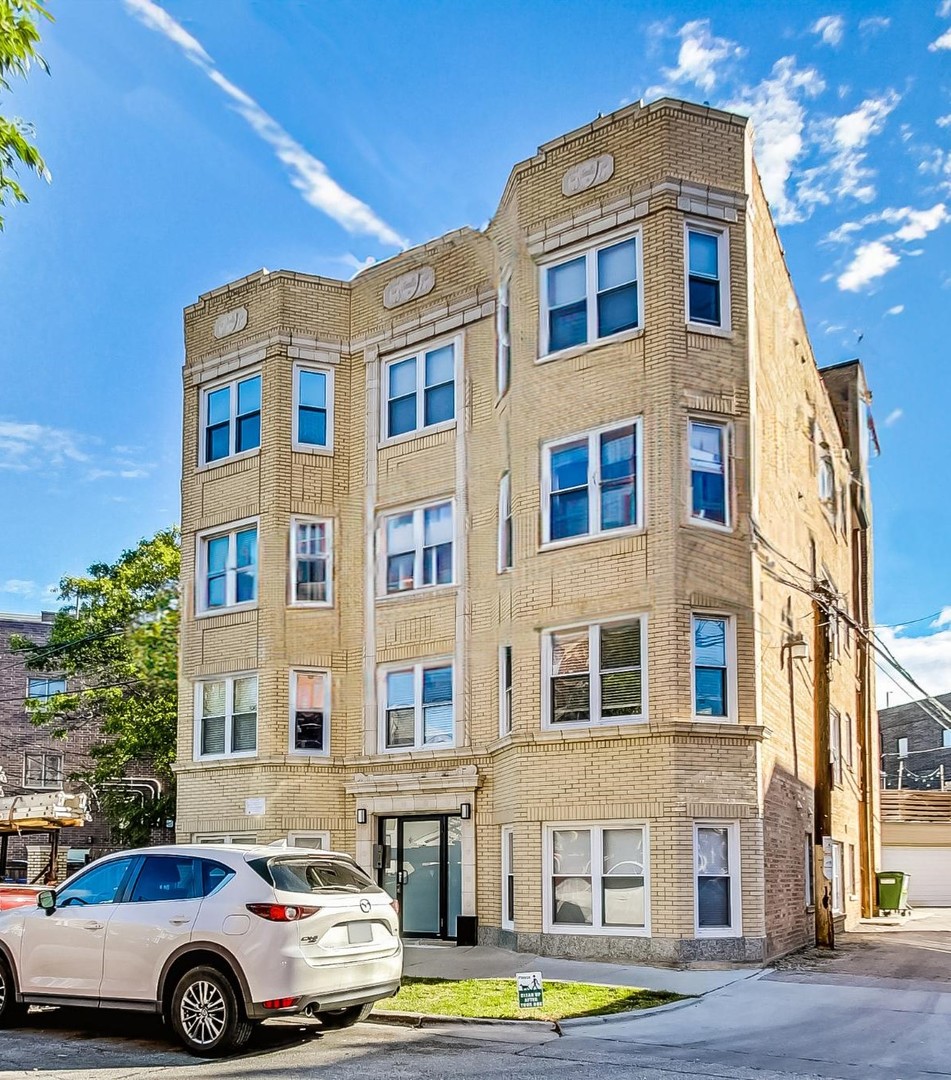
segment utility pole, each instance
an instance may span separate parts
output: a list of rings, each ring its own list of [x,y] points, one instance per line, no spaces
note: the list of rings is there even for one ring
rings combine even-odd
[[[814,624],[814,735],[815,757],[814,802],[814,879],[816,883],[815,926],[816,946],[834,949],[833,891],[831,879],[831,847],[826,860],[826,839],[831,841],[832,819],[832,765],[830,759],[830,646],[828,605],[834,600],[824,584],[817,582],[815,588],[818,598],[813,600]]]

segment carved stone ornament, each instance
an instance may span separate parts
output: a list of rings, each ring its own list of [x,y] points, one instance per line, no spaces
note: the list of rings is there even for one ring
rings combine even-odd
[[[605,182],[612,177],[614,169],[614,159],[612,154],[603,154],[596,157],[582,162],[569,168],[563,177],[562,188],[564,196],[571,196],[580,193]]]
[[[243,306],[221,314],[216,320],[213,329],[214,338],[220,339],[242,330],[246,327],[248,320],[248,310]]]
[[[402,305],[425,296],[433,290],[435,283],[435,274],[432,267],[425,266],[416,270],[403,274],[387,284],[383,293],[383,304],[385,308],[391,309]]]

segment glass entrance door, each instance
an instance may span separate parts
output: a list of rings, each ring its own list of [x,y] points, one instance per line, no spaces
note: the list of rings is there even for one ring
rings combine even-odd
[[[457,918],[461,907],[461,819],[456,815],[435,815],[424,817],[411,816],[380,819],[378,870],[378,882],[399,902],[401,932],[404,936],[455,939]]]

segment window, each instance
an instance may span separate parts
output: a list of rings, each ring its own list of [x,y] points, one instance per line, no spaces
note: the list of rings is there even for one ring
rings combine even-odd
[[[587,927],[589,931],[647,930],[647,872],[646,831],[644,826],[625,825],[552,827],[549,831],[549,853],[550,905],[547,913],[550,930],[577,933]]]
[[[686,230],[687,294],[687,323],[716,327],[729,328],[728,256],[726,231],[688,225]]]
[[[951,747],[951,728],[942,728],[942,747],[945,748]]]
[[[196,859],[180,856],[146,856],[139,873],[133,884],[129,898],[130,902],[182,901],[202,898],[202,884],[197,873]]]
[[[508,734],[512,731],[512,683],[513,679],[512,656],[512,645],[505,645],[500,650],[499,674],[500,708],[500,720],[499,727],[501,736]]]
[[[832,909],[834,914],[844,913],[843,845],[841,842],[832,841],[831,845],[832,853]]]
[[[498,548],[498,571],[502,572],[513,567],[513,535],[510,474],[506,472],[501,477],[499,487],[499,499],[498,522],[499,529]]]
[[[294,402],[295,416],[294,449],[304,449],[333,450],[333,370],[294,366]]]
[[[329,520],[313,519],[291,519],[291,557],[290,576],[292,593],[291,604],[330,606],[332,601],[332,524]]]
[[[196,596],[198,613],[209,613],[255,602],[257,598],[258,527],[253,523],[224,532],[199,535],[198,587]]]
[[[715,823],[696,823],[694,841],[695,857],[697,936],[737,936],[740,931],[740,899],[737,825],[733,824]]]
[[[852,717],[845,713],[843,720],[843,737],[842,742],[843,758],[844,764],[850,768],[853,766],[854,756],[853,743],[854,745]]]
[[[256,752],[258,679],[256,675],[246,675],[196,682],[196,707],[195,758],[230,756],[250,756]]]
[[[854,899],[856,892],[856,848],[854,844],[849,844],[848,850],[849,860],[849,874],[848,881],[850,894]]]
[[[546,725],[557,726],[565,724],[612,723],[644,719],[642,654],[645,650],[645,619],[635,618],[623,622],[599,624],[547,633],[543,641],[547,691],[547,707]]]
[[[241,379],[204,391],[202,401],[202,464],[208,464],[256,449],[260,446],[261,426],[261,375]]]
[[[48,701],[52,696],[66,692],[66,679],[61,677],[29,677],[28,681],[27,696],[29,700]]]
[[[909,742],[908,738],[899,738],[897,741],[897,751],[899,758],[906,758],[908,755],[908,750]]]
[[[727,428],[726,424],[704,421],[689,421],[690,480],[691,494],[690,516],[692,520],[721,525],[729,525],[729,511],[727,463]]]
[[[25,752],[23,762],[23,787],[35,789],[60,788],[63,782],[63,756],[62,752],[43,751]]]
[[[383,541],[385,549],[385,592],[390,594],[439,585],[453,583],[453,542],[454,536],[453,505],[450,501],[387,516],[383,520]]]
[[[502,854],[502,915],[501,924],[503,929],[513,930],[515,917],[514,840],[514,830],[512,826],[503,826],[501,830]]]
[[[287,839],[288,846],[320,850],[330,850],[330,839],[329,832],[322,831],[320,832],[292,832],[288,834]]]
[[[497,324],[497,390],[499,397],[505,394],[510,384],[511,374],[511,334],[510,311],[510,280],[507,278],[501,282],[498,293]]]
[[[257,843],[256,834],[194,834],[192,837],[192,843],[215,845],[253,845]]]
[[[835,513],[836,497],[836,492],[834,468],[831,456],[827,454],[822,454],[818,466],[818,492],[820,500],[830,512]]]
[[[806,833],[805,840],[804,865],[804,897],[806,907],[814,907],[815,903],[814,844],[812,833]]]
[[[541,269],[541,355],[553,354],[565,349],[599,340],[639,326],[639,300],[640,256],[638,235],[619,242],[602,246],[570,259]]]
[[[329,753],[330,685],[330,673],[325,672],[292,671],[291,679],[290,747],[293,752],[324,754]]]
[[[451,421],[455,419],[455,345],[446,345],[408,358],[389,362],[384,369],[385,403],[384,429],[386,438],[391,438]]]
[[[98,863],[87,871],[78,875],[57,891],[56,899],[58,908],[75,905],[84,906],[115,903],[137,858],[130,856]]]
[[[829,709],[829,727],[830,749],[829,757],[832,773],[832,780],[835,785],[842,785],[843,777],[841,715],[833,708]]]
[[[595,431],[543,447],[543,544],[587,536],[596,536],[619,529],[641,525],[640,496],[637,480],[637,465],[640,455],[640,421],[634,421],[623,426]]]
[[[418,664],[406,669],[386,671],[384,675],[384,728],[382,741],[384,750],[453,746],[454,738],[453,669],[451,664]]]
[[[694,711],[697,718],[730,719],[734,717],[733,692],[732,638],[733,634],[732,619],[726,616],[695,614],[692,619],[692,631],[694,682]]]

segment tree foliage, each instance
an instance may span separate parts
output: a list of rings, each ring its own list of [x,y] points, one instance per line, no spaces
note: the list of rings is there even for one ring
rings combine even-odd
[[[0,0],[0,94],[10,92],[10,78],[16,76],[25,78],[34,63],[48,72],[48,65],[36,50],[40,39],[37,23],[39,18],[52,19],[42,0]],[[49,173],[37,148],[31,141],[34,135],[32,125],[17,117],[8,118],[0,115],[0,208],[11,199],[16,202],[27,202],[26,194],[16,177],[17,169],[20,164],[49,181]],[[0,231],[3,227],[3,217],[0,215]]]
[[[151,831],[174,815],[174,762],[177,723],[178,583],[180,568],[180,537],[177,529],[169,528],[125,551],[115,563],[93,564],[86,576],[64,577],[60,583],[60,598],[66,605],[57,613],[47,642],[39,646],[22,637],[13,641],[31,670],[59,673],[68,679],[69,692],[29,702],[33,722],[62,737],[78,731],[100,732],[91,749],[92,769],[74,775],[94,788],[100,808],[110,822],[116,842],[126,846],[148,843]],[[161,798],[151,801],[129,785],[131,779],[151,774],[162,784]]]

